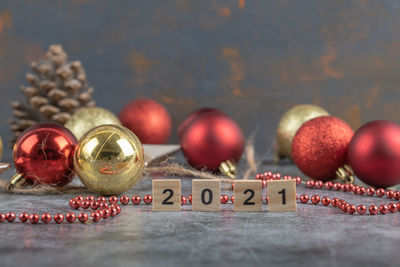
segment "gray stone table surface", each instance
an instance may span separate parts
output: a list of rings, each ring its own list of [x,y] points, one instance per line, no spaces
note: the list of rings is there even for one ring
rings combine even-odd
[[[16,223],[1,223],[0,228],[0,266],[173,266],[272,266],[276,265],[289,266],[398,266],[400,258],[400,214],[369,216],[349,215],[331,207],[309,205],[298,205],[298,213],[269,213],[265,204],[262,212],[232,212],[232,204],[222,206],[221,212],[191,212],[191,205],[185,205],[182,212],[151,212],[151,206],[124,206],[120,216],[103,220],[96,224],[65,224],[36,225]],[[12,195],[0,193],[0,212],[13,211],[17,213],[22,211],[59,213],[71,211],[67,204],[71,195],[48,195],[44,196]],[[298,192],[342,197],[353,203],[389,203],[383,199],[356,196],[346,193],[336,193],[329,191],[307,189],[298,185]],[[126,194],[130,195],[151,193],[151,179],[144,179]],[[260,167],[260,170],[279,170],[284,173],[298,174],[298,170],[289,164],[279,166],[266,164]],[[187,196],[191,190],[191,179],[183,178],[182,183],[182,193]],[[2,176],[4,180],[12,174],[11,170]],[[227,195],[231,195],[232,191],[226,190]]]

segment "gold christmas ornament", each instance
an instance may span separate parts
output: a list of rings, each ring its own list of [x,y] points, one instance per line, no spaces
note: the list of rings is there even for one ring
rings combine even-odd
[[[0,138],[0,160],[1,160],[3,152],[3,144],[1,136]]]
[[[308,104],[303,104],[295,106],[290,109],[282,116],[278,126],[277,133],[277,142],[278,146],[277,150],[275,154],[276,161],[286,157],[291,158],[291,148],[293,139],[297,131],[301,126],[305,122],[316,117],[330,115],[327,111],[320,107],[316,105]]]
[[[112,112],[107,110],[103,108],[95,107],[87,107],[85,108],[81,108],[76,111],[67,122],[64,127],[68,128],[79,141],[83,135],[92,129],[98,126],[103,125],[113,125],[122,126],[119,120]]]
[[[128,190],[141,178],[144,168],[145,159],[142,145],[137,137],[129,130],[121,126],[111,125],[102,125],[91,130],[83,136],[76,146],[74,161],[75,171],[84,185],[90,190],[102,195],[113,195],[119,194]]]

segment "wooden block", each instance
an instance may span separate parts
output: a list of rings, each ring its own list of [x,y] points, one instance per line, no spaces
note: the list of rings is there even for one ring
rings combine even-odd
[[[221,182],[222,181],[216,180],[194,179],[192,183],[192,211],[219,211],[220,209]]]
[[[234,211],[262,211],[262,180],[242,180],[240,181],[234,181]]]
[[[167,179],[163,180],[152,180],[153,205],[153,211],[181,211],[181,180],[177,179]]]
[[[289,180],[270,180],[267,182],[268,192],[268,210],[271,212],[280,212],[297,211],[296,190],[296,183],[294,179]]]

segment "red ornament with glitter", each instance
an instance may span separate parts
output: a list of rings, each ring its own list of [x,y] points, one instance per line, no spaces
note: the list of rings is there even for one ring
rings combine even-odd
[[[235,121],[225,114],[221,112],[203,112],[203,114],[197,116],[187,124],[181,136],[181,147],[186,158],[189,164],[194,167],[200,169],[206,169],[212,171],[217,170],[222,162],[229,160],[235,162],[239,161],[244,149],[244,138],[241,130]]]
[[[298,130],[293,140],[292,147],[292,158],[300,170],[305,174],[313,178],[325,181],[334,179],[336,176],[336,171],[345,164],[347,163],[347,152],[349,144],[354,134],[354,132],[348,124],[339,118],[331,116],[321,116],[306,122]]]
[[[48,184],[56,186],[63,186],[67,184],[72,180],[74,175],[73,166],[73,158],[75,146],[77,141],[73,134],[67,129],[61,125],[54,123],[41,123],[27,129],[19,138],[14,146],[13,157],[16,170],[26,182],[33,183]]]
[[[400,183],[400,126],[394,122],[382,120],[377,120],[366,124],[357,130],[350,144],[348,154],[349,163],[358,178],[367,184],[377,187],[387,187],[396,185]]]
[[[165,144],[170,137],[172,125],[171,119],[169,113],[163,105],[151,99],[137,99],[127,104],[122,110],[119,115],[119,118],[122,124],[133,132],[140,140],[143,144]]]

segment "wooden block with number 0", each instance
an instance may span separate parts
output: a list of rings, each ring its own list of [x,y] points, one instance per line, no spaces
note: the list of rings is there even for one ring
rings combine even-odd
[[[215,180],[194,179],[192,183],[192,211],[219,211],[220,209],[221,181]]]
[[[177,179],[166,179],[164,180],[152,180],[153,206],[153,211],[181,211],[181,180]]]
[[[268,192],[268,210],[271,212],[284,212],[297,211],[296,190],[296,181],[293,179],[289,180],[270,180],[267,182]]]
[[[262,211],[262,180],[242,180],[240,181],[234,181],[234,211],[248,211],[246,212],[255,211]]]

